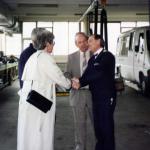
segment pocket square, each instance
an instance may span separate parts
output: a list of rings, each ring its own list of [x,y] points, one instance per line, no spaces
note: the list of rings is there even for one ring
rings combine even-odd
[[[97,63],[94,63],[94,66],[99,66],[101,64]]]

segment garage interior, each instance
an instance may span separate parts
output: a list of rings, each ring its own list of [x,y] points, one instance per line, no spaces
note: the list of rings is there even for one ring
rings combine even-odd
[[[69,21],[74,22],[78,22],[93,1],[91,0],[35,0],[0,0],[0,30],[2,33],[6,32],[10,33],[12,29],[16,32],[21,32],[22,30],[20,27],[20,22],[34,22],[38,21],[45,22],[50,21],[61,22],[65,22]],[[139,90],[136,90],[127,84],[125,87],[125,91],[118,93],[117,106],[115,112],[115,128],[116,146],[116,150],[146,150],[150,149],[150,97],[144,97]],[[19,84],[17,79],[11,83],[11,86],[6,86],[0,90],[0,150],[16,150],[17,140],[17,124],[18,110],[19,98],[18,94],[19,88]],[[134,22],[147,22],[149,25],[150,19],[150,0],[133,0],[135,1],[128,0],[124,1],[120,0],[107,0],[105,8],[107,12],[108,20],[109,23]],[[72,111],[69,105],[69,95],[57,95],[57,107],[55,133],[55,150],[74,150],[74,131],[73,116]],[[95,141],[92,137],[91,129],[89,129],[88,134],[88,138],[89,142],[87,144],[88,150],[92,150],[93,145]],[[65,57],[55,57],[60,62],[64,62]],[[90,121],[88,121],[89,127],[90,125]],[[87,28],[84,29],[87,31]]]

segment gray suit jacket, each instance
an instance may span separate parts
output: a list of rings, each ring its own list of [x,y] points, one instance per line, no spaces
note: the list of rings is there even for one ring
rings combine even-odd
[[[76,51],[78,52],[75,52],[69,55],[68,57],[67,68],[66,73],[67,71],[70,75],[72,77],[70,78],[75,77],[79,78],[81,76],[80,69],[80,51]]]
[[[73,77],[77,77],[77,78],[81,77],[80,64],[80,51],[76,51],[78,52],[75,52],[71,54],[68,56],[68,60],[67,64],[66,71],[67,72],[69,73],[71,78]],[[71,106],[75,106],[80,103],[81,105],[80,97],[79,99],[80,94],[80,90],[71,89],[70,94],[70,104]]]

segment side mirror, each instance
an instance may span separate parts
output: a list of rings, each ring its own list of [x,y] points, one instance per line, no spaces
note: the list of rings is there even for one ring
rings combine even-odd
[[[139,46],[137,44],[135,47],[135,52],[139,52]]]

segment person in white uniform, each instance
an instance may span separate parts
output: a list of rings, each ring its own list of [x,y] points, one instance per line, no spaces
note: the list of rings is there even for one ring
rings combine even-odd
[[[68,89],[70,88],[71,84],[70,80],[64,77],[63,73],[57,65],[51,54],[53,49],[54,43],[54,35],[50,32],[46,30],[45,30],[38,33],[37,38],[35,42],[35,48],[39,50],[31,56],[27,62],[23,73],[22,79],[24,83],[23,87],[19,93],[20,93],[20,97],[18,117],[18,122],[17,145],[17,150],[53,150],[54,148],[54,135],[55,115],[56,103],[55,86],[56,84],[65,88]],[[31,104],[26,101],[28,94],[31,90],[31,89],[36,91],[40,94],[48,99],[53,102],[51,109],[46,113],[44,113],[40,110]]]

